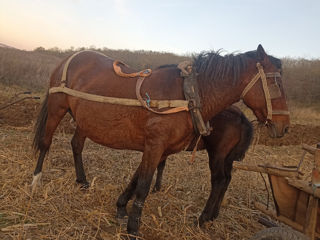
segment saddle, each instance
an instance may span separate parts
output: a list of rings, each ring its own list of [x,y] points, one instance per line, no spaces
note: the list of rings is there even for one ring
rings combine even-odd
[[[183,111],[190,111],[194,128],[197,134],[202,136],[206,136],[210,134],[211,129],[208,122],[205,124],[202,117],[200,109],[201,109],[201,104],[199,95],[198,90],[198,85],[196,79],[197,74],[194,70],[192,66],[192,62],[188,61],[181,62],[177,67],[181,70],[180,74],[184,79],[184,83],[183,87],[185,99],[188,101],[188,105],[187,109],[184,107],[177,107],[164,111],[156,111],[152,109],[148,103],[148,99],[144,100],[141,95],[141,91],[140,90],[144,79],[152,74],[152,70],[150,69],[143,70],[139,72],[133,73],[123,73],[119,65],[121,64],[127,66],[121,62],[116,60],[113,64],[113,67],[116,74],[122,77],[131,78],[138,77],[136,88],[136,94],[138,99],[145,108],[152,112],[159,114],[169,114],[178,112]]]

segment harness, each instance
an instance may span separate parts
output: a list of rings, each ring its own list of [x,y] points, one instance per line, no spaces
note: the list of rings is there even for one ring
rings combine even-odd
[[[271,99],[273,99],[281,97],[281,92],[279,86],[277,82],[277,77],[281,77],[281,74],[278,72],[274,72],[264,73],[264,72],[263,68],[259,62],[256,65],[258,69],[258,73],[256,74],[245,88],[242,93],[240,98],[243,99],[248,92],[254,85],[259,79],[261,79],[267,108],[267,113],[266,124],[270,121],[272,120],[272,115],[289,115],[289,111],[283,110],[273,110],[272,108]],[[266,78],[274,78],[274,83],[268,86]]]
[[[142,84],[145,78],[146,77],[151,75],[151,69],[147,69],[139,72],[130,74],[122,73],[121,68],[117,65],[121,64],[126,65],[118,61],[114,61],[113,65],[115,73],[120,76],[133,78],[134,77],[138,77],[136,88],[137,99],[119,98],[103,96],[92,94],[86,93],[79,91],[66,87],[67,77],[67,71],[70,63],[73,58],[79,54],[83,52],[88,52],[88,50],[84,50],[76,53],[69,57],[64,66],[62,75],[61,79],[61,83],[59,87],[53,87],[49,89],[49,94],[58,93],[64,93],[72,96],[91,101],[114,104],[130,106],[142,106],[155,113],[162,114],[167,114],[174,113],[182,111],[189,111],[188,104],[189,106],[189,102],[185,100],[153,100],[149,99],[145,100],[141,97],[140,90]],[[173,108],[162,112],[153,110],[152,108],[162,109],[163,108]],[[106,57],[103,53],[95,52],[101,55]]]
[[[133,99],[109,97],[86,93],[66,87],[67,77],[67,70],[72,59],[79,54],[89,50],[87,50],[74,53],[66,62],[64,66],[61,81],[61,85],[58,87],[53,87],[49,89],[49,94],[58,93],[63,93],[86,100],[104,103],[132,106],[141,106],[154,113],[159,114],[171,114],[184,111],[190,111],[194,128],[197,134],[201,136],[206,136],[210,134],[211,130],[209,123],[210,122],[204,123],[201,113],[201,105],[196,78],[197,74],[195,70],[192,67],[192,63],[188,61],[183,62],[178,65],[178,67],[181,71],[181,75],[184,79],[184,84],[183,89],[186,100],[152,100],[146,92],[147,99],[144,99],[141,95],[141,87],[146,77],[150,76],[153,70],[149,69],[134,73],[123,73],[119,65],[127,66],[125,64],[117,60],[113,62],[113,68],[115,73],[121,77],[130,78],[134,78],[138,77],[135,90],[136,92],[137,99]],[[260,78],[261,79],[267,107],[267,118],[266,123],[272,120],[272,115],[289,115],[289,111],[275,110],[272,109],[271,99],[281,97],[281,92],[277,83],[277,77],[281,77],[280,73],[276,72],[265,73],[260,63],[257,63],[258,72],[244,89],[241,95],[242,100],[248,92]],[[269,86],[268,86],[266,78],[270,77],[274,77],[275,83]],[[160,109],[171,108],[167,110],[161,111],[154,110],[154,108]],[[95,52],[105,57],[107,56],[99,52]]]

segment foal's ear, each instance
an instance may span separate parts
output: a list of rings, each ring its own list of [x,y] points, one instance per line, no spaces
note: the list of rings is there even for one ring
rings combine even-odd
[[[261,44],[259,44],[257,49],[257,53],[258,59],[259,61],[263,61],[267,56],[267,54],[266,54],[264,49]]]

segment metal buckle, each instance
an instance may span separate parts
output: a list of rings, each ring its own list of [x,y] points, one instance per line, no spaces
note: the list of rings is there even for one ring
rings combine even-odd
[[[190,110],[194,110],[192,109],[196,108],[196,103],[195,99],[190,99],[188,102],[188,109]]]

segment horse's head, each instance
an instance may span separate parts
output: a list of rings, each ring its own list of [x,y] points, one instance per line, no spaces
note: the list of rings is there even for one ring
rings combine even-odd
[[[281,61],[278,59],[267,55],[261,45],[259,45],[256,51],[246,53],[249,59],[248,64],[248,69],[247,76],[243,79],[247,79],[243,82],[244,88],[241,97],[246,105],[254,112],[259,122],[265,123],[268,128],[269,134],[272,138],[278,137],[282,137],[288,130],[290,122],[289,119],[289,114],[282,82],[282,74]]]

